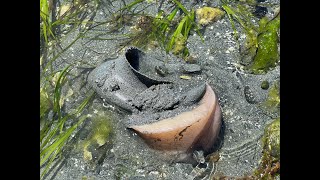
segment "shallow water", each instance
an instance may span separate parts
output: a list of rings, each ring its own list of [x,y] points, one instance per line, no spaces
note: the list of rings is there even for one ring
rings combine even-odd
[[[210,179],[216,176],[242,177],[251,173],[257,168],[262,155],[262,146],[261,141],[266,125],[280,115],[276,112],[267,112],[259,106],[268,98],[268,90],[261,89],[261,83],[266,80],[272,85],[275,81],[280,80],[280,65],[262,75],[253,75],[241,70],[238,66],[241,57],[237,43],[233,36],[233,30],[227,16],[225,16],[220,20],[207,26],[203,31],[204,43],[196,33],[190,35],[187,46],[191,55],[195,57],[197,63],[203,71],[200,75],[189,75],[193,78],[204,80],[211,85],[218,96],[222,110],[223,124],[214,152],[206,157],[205,162],[194,166],[190,164],[170,162],[165,154],[151,149],[133,132],[126,128],[125,121],[128,117],[128,113],[105,102],[99,97],[95,98],[92,106],[86,112],[92,115],[74,135],[64,159],[60,165],[52,169],[46,179]],[[69,82],[69,87],[78,95],[75,99],[65,103],[65,111],[69,111],[73,103],[81,100],[89,87],[83,85],[89,72],[82,69],[96,67],[104,61],[122,55],[124,51],[118,51],[119,45],[124,40],[93,40],[89,37],[109,38],[130,32],[130,25],[126,25],[123,29],[113,33],[105,33],[111,28],[112,24],[98,26],[87,33],[85,38],[80,39],[65,52],[61,56],[54,64],[55,69],[60,69],[70,63],[79,62],[77,66],[72,72],[76,78]],[[84,151],[82,144],[90,135],[94,122],[94,118],[102,113],[110,117],[108,121],[112,128],[112,132],[105,144],[101,146],[94,142],[88,148],[92,156],[89,160],[85,158]],[[112,16],[107,9],[113,11],[121,6],[121,1],[114,1],[112,9],[105,4],[98,9],[93,21],[100,22],[104,21]],[[146,7],[140,6],[137,10],[141,9],[147,14],[155,15],[159,4],[151,3],[145,3]],[[149,53],[154,52],[162,55],[161,57],[169,60],[175,59],[173,55],[168,55],[158,47],[145,51]],[[77,34],[77,29],[62,40],[62,47],[69,45]],[[245,33],[238,27],[240,37],[239,42],[244,43]],[[267,16],[271,16],[273,8],[269,8]],[[202,4],[195,4],[193,8],[198,9]],[[214,1],[213,4],[220,5],[219,1]],[[165,2],[162,8],[169,7]],[[271,3],[279,4],[278,0]],[[192,5],[185,2],[187,7]],[[132,19],[133,25],[136,19]]]

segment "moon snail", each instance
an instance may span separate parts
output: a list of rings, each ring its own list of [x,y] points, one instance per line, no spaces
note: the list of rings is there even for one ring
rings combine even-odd
[[[196,149],[203,149],[205,152],[211,149],[219,133],[221,125],[221,110],[216,95],[212,89],[209,84],[206,84],[206,91],[199,103],[199,105],[190,111],[184,112],[174,117],[169,118],[165,119],[149,124],[131,126],[130,128],[134,130],[150,147],[154,149],[173,152],[181,154],[182,153],[189,153]]]
[[[124,54],[116,59],[106,61],[96,68],[89,74],[88,79],[89,85],[107,102],[127,111],[131,114],[123,121],[126,127],[136,132],[146,143],[150,148],[163,152],[167,157],[181,162],[188,159],[195,150],[202,150],[206,153],[210,153],[220,131],[221,123],[221,110],[215,93],[208,83],[202,81],[192,80],[186,81],[178,77],[187,72],[181,72],[181,68],[191,73],[194,68],[182,61],[177,60],[166,63],[156,58],[151,54],[147,54],[134,47],[129,47]],[[158,76],[157,67],[164,67],[169,73]],[[175,154],[175,157],[170,156]]]

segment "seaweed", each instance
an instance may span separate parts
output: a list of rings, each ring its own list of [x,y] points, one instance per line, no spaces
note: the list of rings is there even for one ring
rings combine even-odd
[[[273,68],[277,65],[279,61],[278,42],[279,42],[278,37],[278,32],[280,24],[280,14],[278,14],[274,19],[269,21],[265,24],[266,19],[262,19],[260,25],[260,33],[258,36],[258,47],[257,52],[252,63],[246,68],[250,69],[255,74],[260,74],[264,73]]]
[[[265,128],[264,137],[262,138],[263,148],[263,153],[259,166],[254,172],[253,175],[259,179],[275,179],[273,178],[280,175],[280,118],[277,118]]]
[[[52,107],[52,103],[48,95],[46,88],[40,88],[40,119],[42,119],[48,112]]]
[[[198,18],[198,23],[203,26],[208,25],[208,24],[217,20],[221,18],[222,18],[225,13],[225,12],[221,10],[218,8],[207,7],[203,7],[196,10],[197,20]]]
[[[90,8],[97,8],[101,2],[97,0],[90,5],[88,1],[73,1],[69,3],[66,1],[61,4],[57,1],[40,0],[40,88],[40,169],[41,171],[40,178],[43,179],[54,166],[53,162],[59,162],[63,157],[63,152],[66,151],[66,144],[72,140],[72,136],[82,124],[87,119],[89,115],[83,113],[88,104],[90,104],[95,93],[89,90],[84,96],[81,101],[70,108],[70,112],[66,112],[64,108],[64,103],[67,98],[72,98],[73,91],[71,88],[67,89],[70,81],[70,71],[74,69],[75,62],[67,65],[61,69],[53,67],[53,63],[78,40],[84,36],[92,24],[92,19],[95,15],[95,11],[89,13]],[[62,37],[71,34],[77,27],[80,33],[66,47],[62,48],[60,44]],[[84,20],[91,15],[91,20]],[[65,122],[70,122],[67,126]],[[66,93],[64,90],[68,90]]]
[[[278,43],[279,41],[278,32],[280,24],[280,12],[275,15],[275,17],[270,20],[266,17],[258,16],[261,18],[258,25],[252,23],[253,20],[258,21],[251,9],[253,8],[252,5],[257,5],[246,1],[242,2],[242,4],[238,3],[235,8],[231,6],[231,2],[222,1],[223,3],[222,7],[226,12],[230,21],[232,28],[234,31],[234,38],[238,41],[239,37],[238,32],[236,28],[234,20],[238,22],[243,29],[246,35],[246,39],[244,44],[240,46],[240,51],[241,57],[240,64],[245,65],[244,69],[250,73],[255,74],[263,74],[277,66],[280,58],[279,57]]]
[[[87,115],[80,116],[85,108],[88,104],[92,98],[94,94],[93,92],[88,92],[90,93],[74,111],[68,114],[66,113],[62,113],[62,103],[61,99],[63,98],[62,89],[64,86],[70,66],[67,66],[59,74],[55,83],[54,82],[55,87],[51,91],[47,90],[45,92],[44,88],[40,88],[40,92],[42,92],[40,99],[40,113],[41,121],[42,125],[40,129],[40,166],[44,168],[41,174],[41,179],[47,173],[51,166],[53,161],[57,158],[59,158],[64,148],[64,146],[70,138],[72,133],[82,124],[87,117]],[[70,127],[66,127],[64,123],[68,120],[73,120],[74,124]],[[52,110],[53,115],[49,117],[47,113]],[[52,105],[48,106],[49,103],[52,102]],[[53,96],[52,100],[49,98]],[[47,83],[50,81],[46,81],[46,85]],[[48,84],[47,87],[51,87]]]
[[[177,0],[172,0],[174,6],[171,11],[167,14],[162,10],[159,11],[156,16],[145,15],[141,15],[136,24],[135,29],[136,31],[129,35],[129,40],[123,44],[130,44],[141,48],[145,48],[149,45],[160,45],[167,53],[171,52],[176,55],[180,56],[180,55],[184,58],[188,57],[189,51],[186,46],[187,40],[191,30],[195,30],[203,41],[202,35],[200,33],[199,28],[195,21],[195,12],[193,9],[189,11]],[[127,6],[127,8],[121,8],[124,9],[133,8],[133,6],[143,2],[144,1],[134,1],[138,3],[133,3]],[[176,20],[180,21],[177,24]],[[157,44],[154,43],[157,42]]]
[[[167,46],[166,51],[168,52],[173,49],[173,53],[177,55],[181,53],[182,53],[182,56],[185,57],[189,55],[189,52],[187,48],[186,47],[186,42],[187,40],[191,29],[194,25],[194,23],[195,14],[193,9],[191,12],[185,15],[179,23],[176,29],[172,35],[172,37],[169,42]],[[174,45],[174,50],[173,48]]]
[[[98,149],[103,146],[108,142],[110,142],[110,138],[112,134],[111,119],[111,114],[100,113],[91,118],[92,123],[93,122],[89,136],[87,137],[83,143],[83,153],[84,159],[89,161],[92,160],[92,152],[90,152],[90,146],[96,146],[95,150],[96,149]],[[104,150],[103,152],[99,152],[101,153],[105,153]]]
[[[54,61],[55,61],[78,40],[83,37],[85,33],[89,30],[91,25],[93,24],[92,20],[95,15],[96,11],[95,10],[99,7],[101,2],[97,0],[90,4],[88,1],[81,1],[83,0],[69,2],[67,1],[61,3],[57,1],[40,0],[40,55],[41,77],[41,83],[43,83],[43,79],[51,75],[50,73],[54,73],[52,65]],[[60,42],[63,37],[68,35],[72,33],[77,27],[79,30],[79,35],[69,45],[62,49]],[[89,21],[85,19],[89,17]]]
[[[274,114],[276,117],[279,116],[280,112],[280,81],[276,80],[270,88],[269,90],[267,99],[259,105],[266,113],[270,114]]]

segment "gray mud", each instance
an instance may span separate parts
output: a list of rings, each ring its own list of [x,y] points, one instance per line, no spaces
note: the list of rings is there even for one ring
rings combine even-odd
[[[206,87],[204,83],[203,83],[197,87],[192,87],[195,88],[188,91],[190,92],[181,92],[182,87],[174,88],[172,84],[164,84],[150,87],[139,96],[139,94],[135,99],[135,106],[139,108],[140,111],[137,113],[133,113],[133,115],[128,118],[127,127],[135,125],[149,124],[166,118],[173,117],[183,112],[189,111],[198,105],[198,103],[205,91]]]
[[[180,59],[172,59],[167,63],[160,59],[158,60],[155,55],[158,53],[145,53],[135,47],[130,47],[121,55],[117,59],[105,62],[96,68],[89,74],[88,79],[89,84],[97,93],[105,101],[118,107],[129,111],[132,115],[124,122],[128,127],[135,125],[149,124],[160,120],[175,116],[183,112],[188,111],[196,107],[204,94],[206,89],[205,81],[201,81],[198,79],[194,79],[186,81],[180,78],[181,75],[186,74],[200,73],[201,69],[199,65],[193,64],[188,64]],[[166,70],[166,74],[159,74],[156,69],[161,68]]]

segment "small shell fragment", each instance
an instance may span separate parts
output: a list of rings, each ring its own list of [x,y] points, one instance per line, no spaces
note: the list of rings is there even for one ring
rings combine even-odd
[[[181,79],[190,80],[192,78],[189,76],[185,75],[181,75],[180,77]]]

